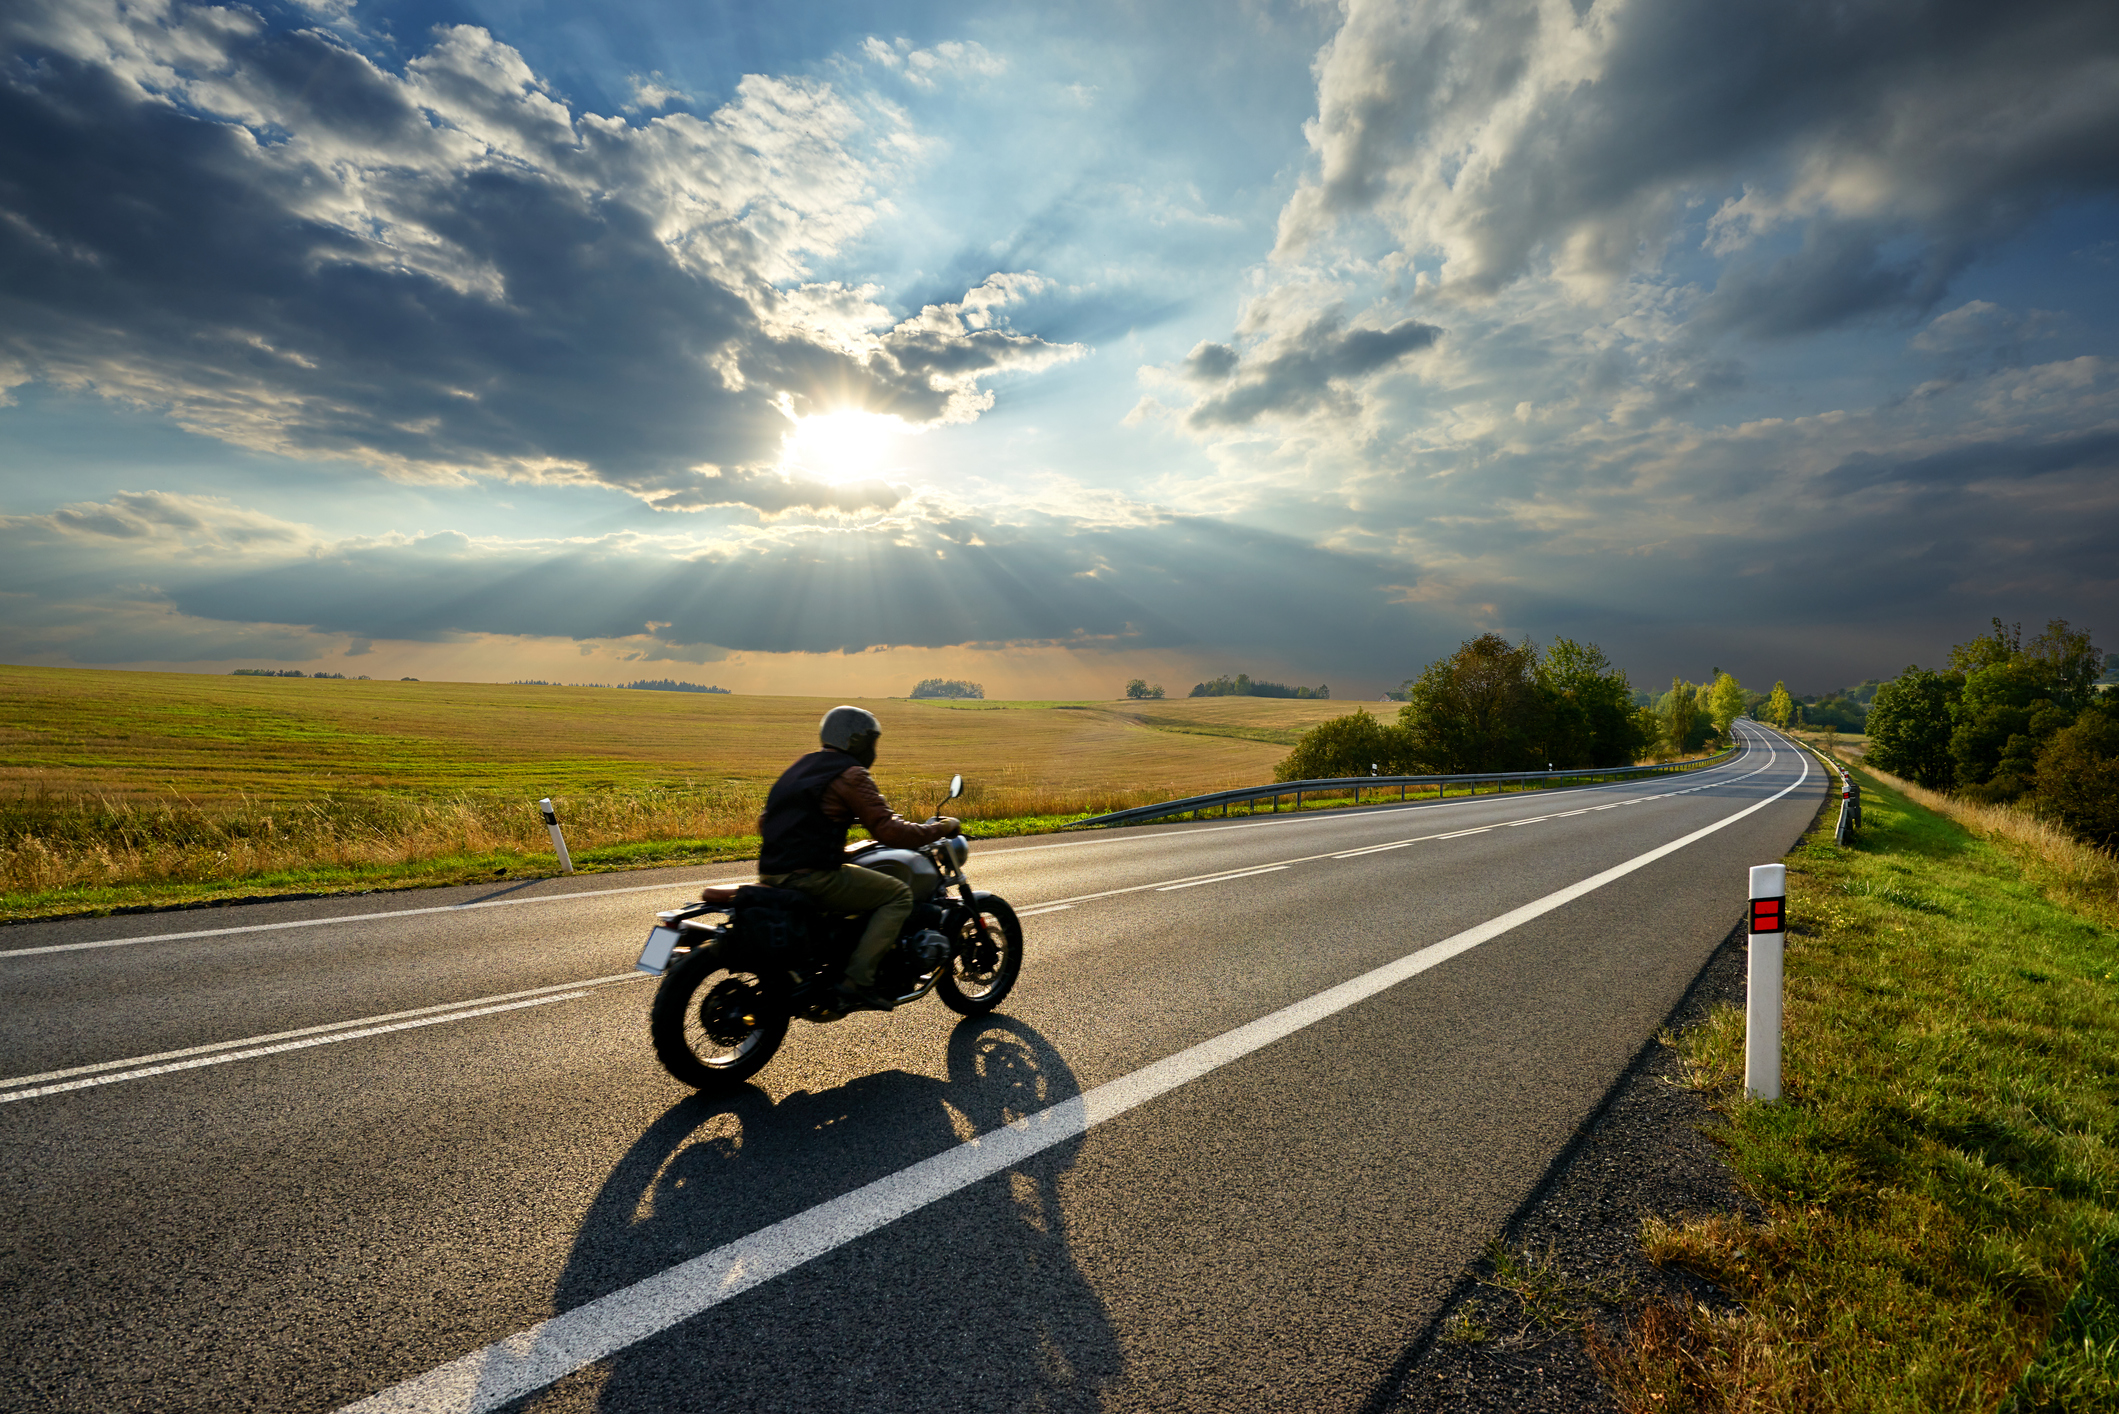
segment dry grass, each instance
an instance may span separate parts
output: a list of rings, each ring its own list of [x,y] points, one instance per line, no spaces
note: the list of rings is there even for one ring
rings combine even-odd
[[[238,894],[443,882],[552,868],[550,845],[533,803],[547,794],[557,801],[577,864],[590,868],[742,856],[755,849],[755,820],[769,784],[792,757],[813,747],[816,721],[836,700],[475,684],[276,679],[0,667],[0,918]],[[863,702],[886,724],[878,781],[903,814],[923,816],[961,770],[968,793],[953,809],[989,834],[1048,827],[1083,815],[1265,781],[1293,735],[1349,705],[1296,700],[1204,699],[1154,703]]]
[[[2119,858],[2075,838],[2062,828],[2018,806],[1969,802],[1907,781],[1862,762],[1861,770],[1929,809],[1957,822],[1977,836],[2003,844],[2054,897],[2091,913],[2108,924],[2119,924]]]

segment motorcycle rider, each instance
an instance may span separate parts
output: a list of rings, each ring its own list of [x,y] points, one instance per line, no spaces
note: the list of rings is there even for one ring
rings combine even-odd
[[[760,883],[806,893],[828,910],[844,913],[867,912],[871,916],[837,990],[848,1007],[889,1010],[894,1002],[874,989],[877,966],[893,946],[914,902],[910,885],[890,875],[844,861],[847,832],[855,822],[885,846],[910,849],[962,832],[959,820],[944,816],[924,825],[911,822],[893,812],[867,769],[875,762],[881,725],[870,712],[846,704],[827,711],[818,728],[822,749],[797,759],[771,788],[761,820]]]

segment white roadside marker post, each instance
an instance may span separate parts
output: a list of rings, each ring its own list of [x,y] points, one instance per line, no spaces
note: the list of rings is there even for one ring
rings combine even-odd
[[[569,874],[574,873],[570,857],[552,800],[544,797],[538,804],[544,820],[549,829],[556,855],[563,873]]]
[[[1773,864],[1749,868],[1749,924],[1745,1056],[1745,1088],[1747,1097],[1773,1103],[1781,1096],[1782,975],[1785,934],[1785,865]]]

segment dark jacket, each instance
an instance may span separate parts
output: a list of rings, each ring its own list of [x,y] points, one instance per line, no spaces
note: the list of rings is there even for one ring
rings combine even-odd
[[[763,842],[759,863],[760,874],[775,875],[804,870],[831,870],[842,866],[848,829],[857,822],[884,845],[912,849],[948,834],[950,826],[913,824],[891,810],[869,772],[847,753],[827,748],[800,758],[787,769],[771,789],[758,825]]]

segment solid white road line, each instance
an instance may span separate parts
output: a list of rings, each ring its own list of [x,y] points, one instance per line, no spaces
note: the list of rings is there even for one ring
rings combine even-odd
[[[134,1070],[95,1075],[0,1095],[1,1104],[231,1062],[398,1031],[463,1020],[583,997],[588,992],[574,991],[495,1006],[350,1031],[315,1036],[252,1049],[205,1056]]]
[[[186,1057],[242,1047],[260,1046],[283,1040],[358,1027],[369,1027],[397,1020],[501,1003],[545,994],[644,979],[645,973],[629,972],[436,1005],[200,1045],[182,1049],[84,1065],[0,1080],[0,1090],[99,1072],[150,1065]]]
[[[349,1406],[341,1414],[482,1414],[527,1395],[1060,1143],[1348,1008],[1742,820],[1798,789],[1808,779],[1808,761],[1798,755],[1804,773],[1789,787],[1699,830],[1349,981],[841,1196],[575,1308]]]
[[[0,951],[0,959],[42,954],[126,946],[145,943],[353,923],[512,906],[555,903],[649,891],[680,891],[708,887],[722,887],[751,882],[751,879],[643,885],[529,897],[480,901],[468,903],[257,924],[25,948]]]

